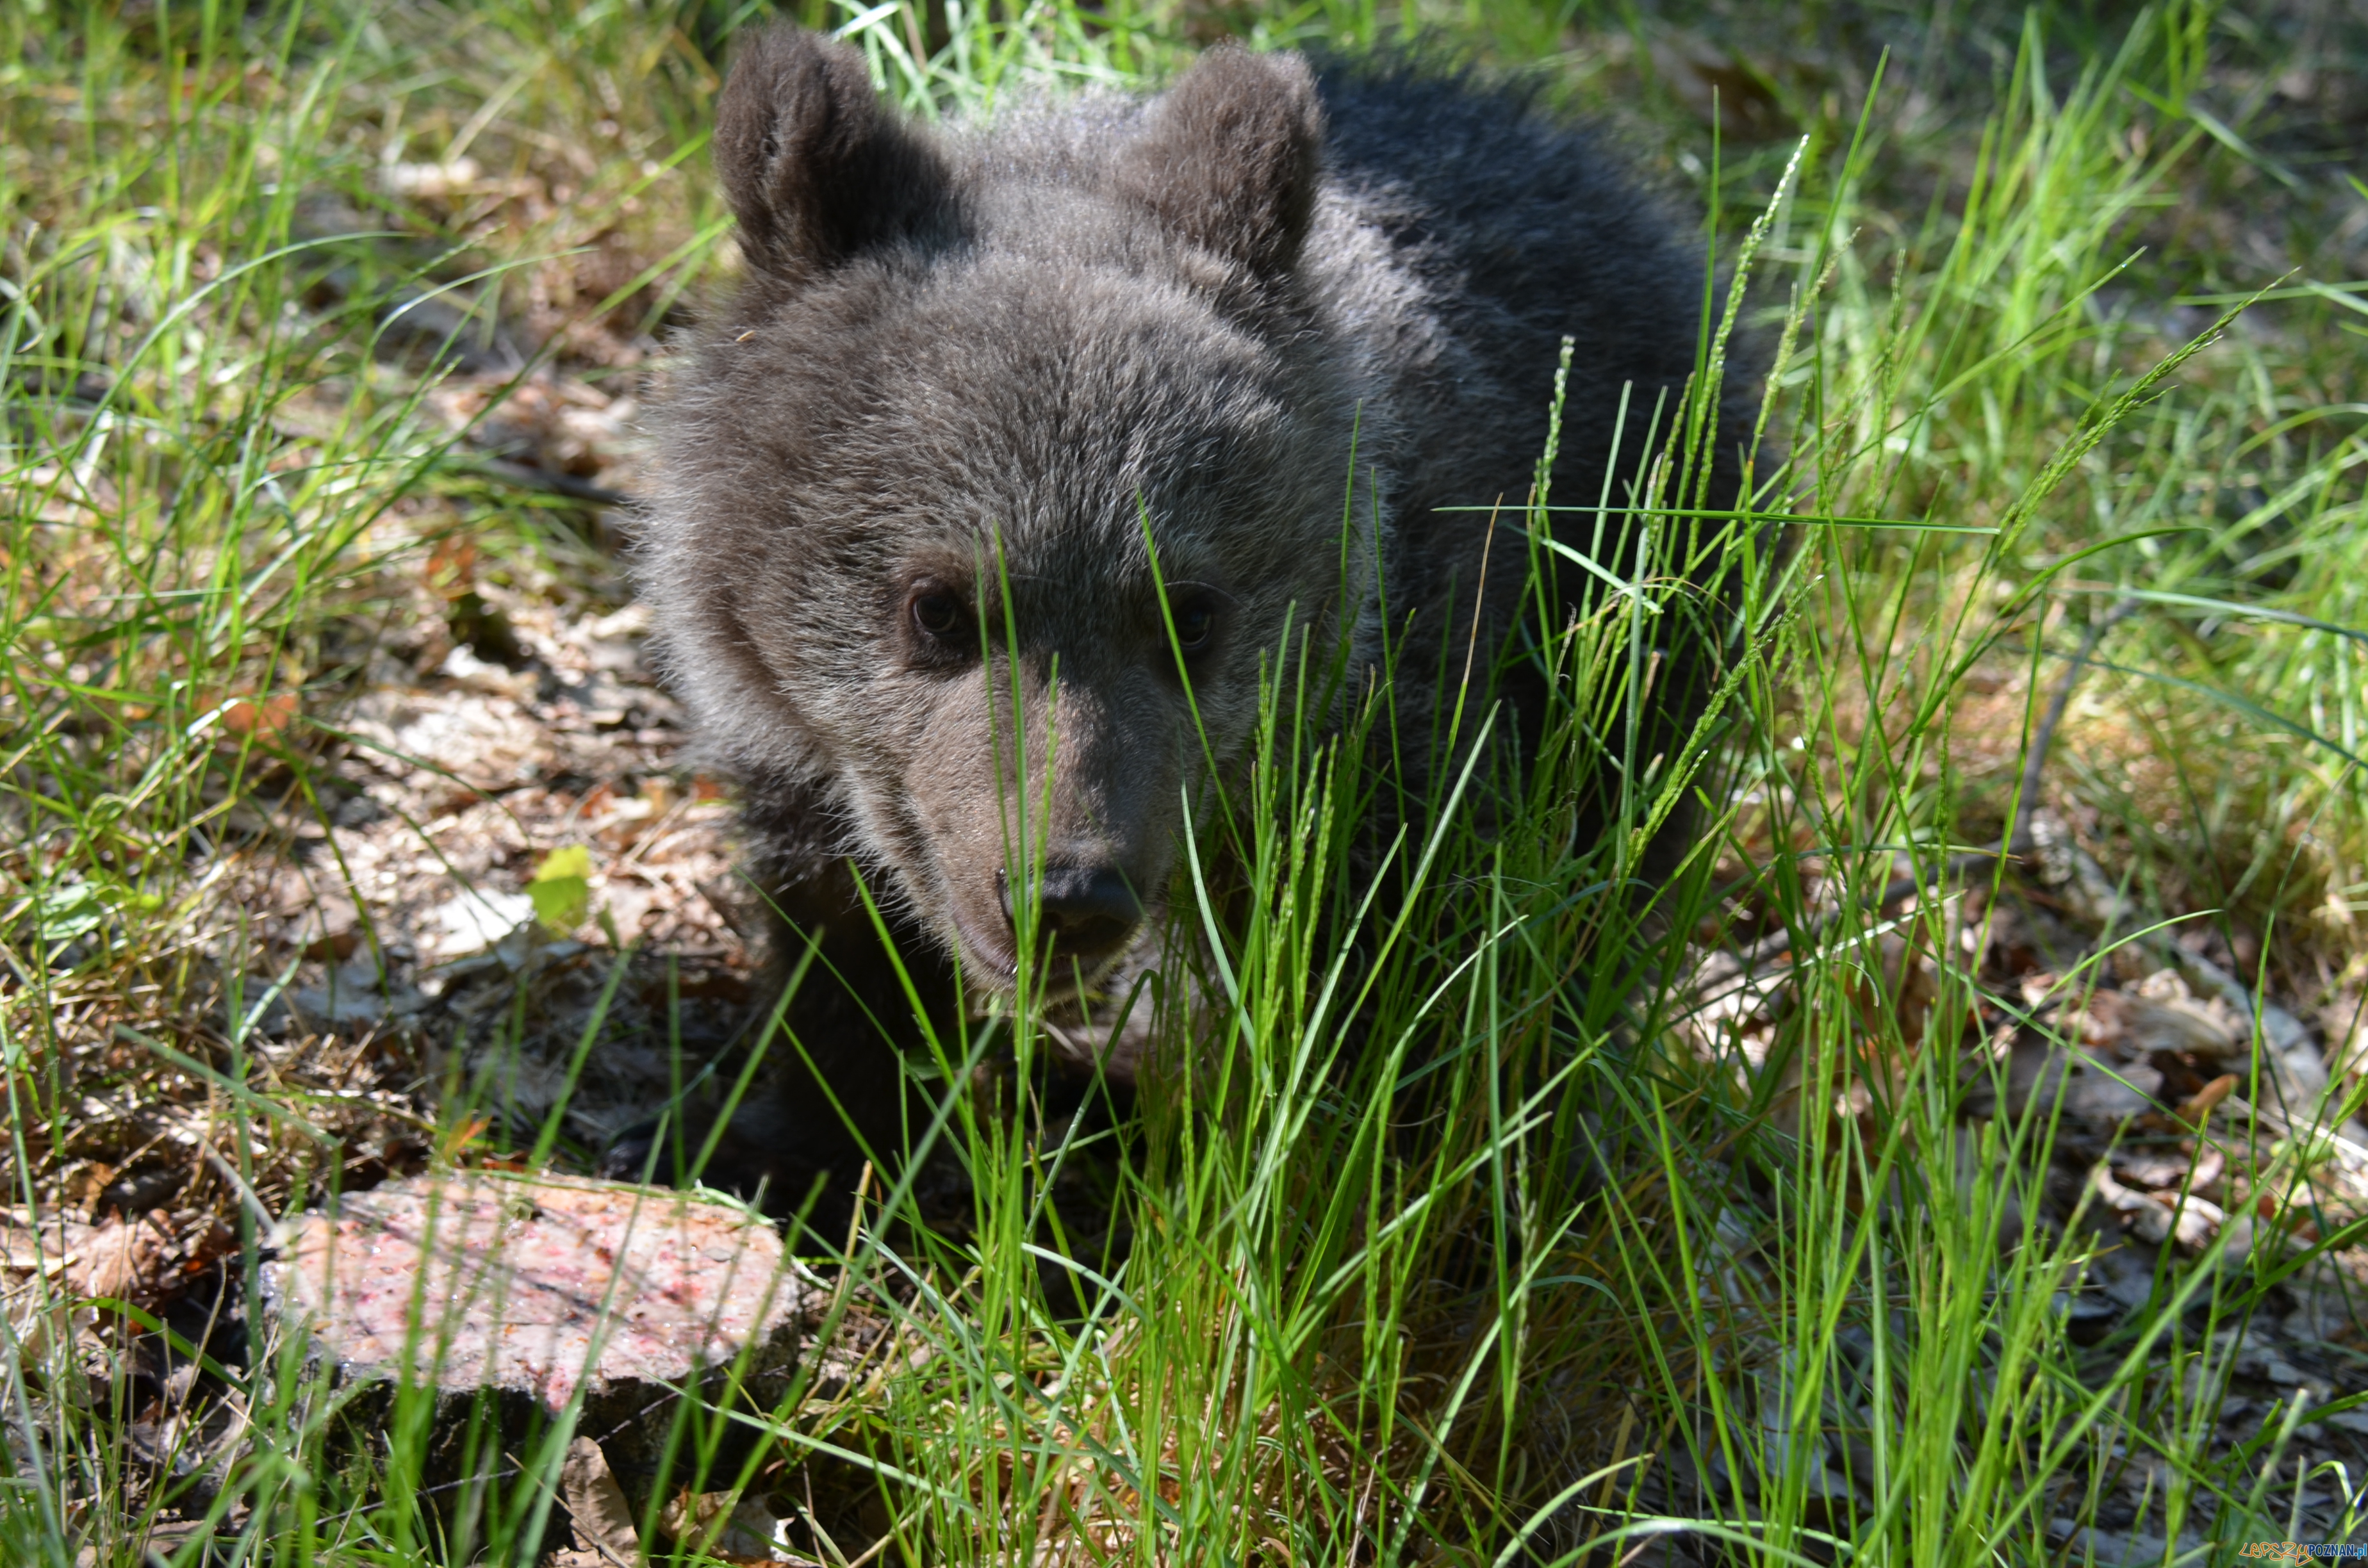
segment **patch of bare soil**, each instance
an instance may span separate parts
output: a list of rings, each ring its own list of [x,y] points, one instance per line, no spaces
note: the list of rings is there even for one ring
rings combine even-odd
[[[484,1088],[503,1137],[528,1141],[564,1096],[566,1131],[589,1148],[643,1116],[735,1029],[747,1001],[752,954],[740,931],[749,900],[734,887],[727,805],[719,788],[683,765],[677,712],[645,666],[646,619],[636,606],[607,614],[550,593],[474,578],[464,590],[448,562],[416,645],[381,653],[342,722],[333,779],[343,799],[290,853],[253,871],[251,897],[266,938],[298,960],[265,1024],[265,1034],[375,1034],[406,1040],[427,1071]],[[598,1011],[598,1049],[586,1055],[573,1093],[563,1096],[570,1057]]]

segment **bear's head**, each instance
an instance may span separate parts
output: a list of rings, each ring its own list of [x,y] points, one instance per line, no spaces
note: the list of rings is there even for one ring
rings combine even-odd
[[[1038,889],[1040,947],[1056,986],[1091,977],[1133,940],[1171,878],[1186,812],[1240,765],[1257,733],[1266,671],[1323,671],[1371,609],[1382,551],[1377,498],[1354,480],[1360,369],[1323,324],[1304,274],[1318,214],[1323,111],[1304,61],[1219,49],[1150,104],[1089,99],[951,135],[908,121],[879,99],[855,51],[786,28],[748,39],[721,98],[713,156],[737,219],[748,280],[677,395],[643,568],[673,674],[704,731],[742,773],[813,780],[835,805],[874,893],[935,931],[974,982],[1008,988],[1021,962],[1013,906]]]

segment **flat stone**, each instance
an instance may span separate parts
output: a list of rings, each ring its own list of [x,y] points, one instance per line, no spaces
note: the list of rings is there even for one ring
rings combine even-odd
[[[305,1214],[270,1269],[273,1298],[302,1315],[324,1353],[348,1374],[401,1378],[458,1391],[489,1387],[529,1392],[556,1412],[579,1392],[597,1396],[624,1384],[680,1385],[703,1368],[730,1363],[753,1343],[761,1349],[787,1336],[792,1355],[809,1292],[787,1267],[779,1233],[749,1210],[671,1190],[556,1178],[471,1173],[397,1181],[344,1199],[335,1213]]]
[[[598,1435],[630,1491],[658,1485],[664,1438],[686,1393],[700,1407],[725,1405],[761,1414],[788,1392],[823,1297],[786,1257],[779,1233],[760,1216],[731,1203],[668,1189],[559,1177],[464,1172],[393,1181],[292,1222],[266,1272],[266,1295],[280,1332],[308,1335],[314,1378],[362,1387],[347,1405],[352,1435],[369,1448],[380,1440],[371,1425],[384,1402],[368,1387],[435,1389],[438,1429],[459,1427],[489,1403],[505,1434],[535,1431],[575,1404],[577,1430]],[[454,1446],[435,1437],[430,1450]]]

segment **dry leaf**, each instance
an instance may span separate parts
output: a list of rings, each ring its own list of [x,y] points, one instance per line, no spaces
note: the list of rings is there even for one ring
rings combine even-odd
[[[632,1511],[597,1440],[580,1436],[572,1441],[561,1470],[562,1493],[578,1551],[598,1554],[612,1564],[633,1565],[643,1561]]]

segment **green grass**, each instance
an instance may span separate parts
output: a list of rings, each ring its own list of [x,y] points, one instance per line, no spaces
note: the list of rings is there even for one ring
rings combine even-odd
[[[1930,41],[1864,102],[1884,10],[1694,16],[1784,133],[1716,149],[1657,13],[1349,4],[807,9],[852,28],[890,91],[926,112],[974,111],[1017,84],[1149,84],[1211,32],[1272,44],[1426,28],[1609,109],[1646,159],[1691,171],[1745,328],[1780,346],[1759,504],[1804,519],[1782,563],[1734,532],[1738,639],[1722,673],[1728,723],[1637,770],[1600,840],[1571,842],[1574,792],[1626,756],[1646,614],[1702,613],[1668,573],[1559,644],[1561,721],[1526,795],[1485,836],[1468,795],[1396,847],[1365,923],[1369,968],[1335,949],[1369,886],[1349,857],[1366,789],[1338,744],[1277,722],[1253,798],[1195,842],[1203,883],[1178,898],[1206,933],[1201,1016],[1163,1013],[1172,1068],[1116,1131],[1050,1122],[1030,1096],[1041,1048],[1026,1008],[943,1045],[949,1082],[1003,1060],[1000,1096],[951,1096],[939,1133],[972,1179],[960,1225],[914,1225],[912,1194],[875,1191],[831,1278],[835,1327],[867,1336],[860,1373],[764,1418],[754,1455],[680,1478],[694,1493],[748,1483],[832,1563],[1616,1562],[1657,1531],[1703,1555],[1658,1560],[1910,1564],[2087,1561],[2055,1522],[2202,1544],[2179,1562],[2357,1528],[2326,1395],[2284,1388],[2237,1437],[2220,1421],[2242,1341],[2298,1278],[2357,1275],[2367,1192],[2312,1125],[2340,1123],[2357,1100],[2288,1107],[2296,1127],[2221,1113],[2233,1221],[2199,1248],[2145,1251],[2153,1295],[2099,1334],[2066,1309],[2122,1233],[2068,1110],[1997,1087],[1985,1030],[2062,1027],[2042,994],[2003,990],[1984,934],[2074,886],[1948,868],[2043,803],[2016,798],[2035,721],[2078,645],[2123,604],[2059,731],[2042,798],[2117,893],[2061,915],[2081,939],[2055,997],[2135,977],[2188,945],[2339,1040],[2368,983],[2360,217],[2367,194],[2323,158],[2269,85],[2364,64],[2356,33],[2308,39],[2283,13],[2034,11],[2020,27],[1907,17]],[[277,1051],[261,1027],[297,956],[254,929],[248,889],[335,812],[347,719],[440,541],[473,539],[481,568],[580,604],[619,590],[586,517],[491,481],[436,415],[427,347],[375,304],[405,290],[459,311],[435,329],[481,346],[496,320],[562,327],[570,375],[625,382],[647,370],[607,351],[696,304],[731,264],[703,166],[723,4],[17,7],[0,16],[0,1046],[6,1062],[13,1203],[46,1214],[108,1108],[201,1108],[212,1154],[179,1201],[224,1221],[211,1256],[247,1291],[268,1220],[318,1200],[350,1170],[363,1114],[339,1083],[415,1091],[421,1149],[461,1159],[498,1089],[466,1053],[334,1039]],[[260,1343],[207,1384],[205,1410],[241,1415],[234,1442],[192,1419],[153,1441],[207,1464],[142,1460],[135,1319],[10,1274],[0,1562],[518,1560],[552,1486],[565,1425],[507,1449],[481,1506],[452,1507],[416,1392],[359,1455],[301,1346]],[[482,210],[390,192],[381,170],[465,156],[543,193]],[[1644,905],[1629,890],[1644,832],[1689,793],[1702,849]],[[1722,1011],[1709,956],[1790,932],[1766,1006]],[[1108,1253],[1057,1194],[1088,1176],[1108,1186],[1132,1246]],[[585,1154],[558,1110],[519,1145],[563,1163]],[[2337,1397],[2368,1392],[2368,1362],[2328,1351]],[[2258,1044],[2236,1103],[2277,1104]],[[2123,1476],[2151,1476],[2135,1522],[2110,1510]],[[213,1545],[154,1532],[188,1512],[211,1519]]]

